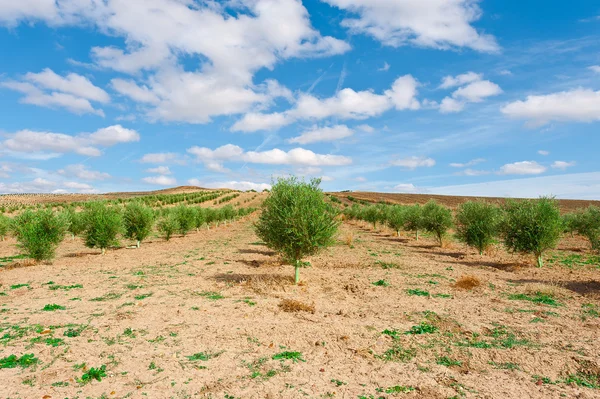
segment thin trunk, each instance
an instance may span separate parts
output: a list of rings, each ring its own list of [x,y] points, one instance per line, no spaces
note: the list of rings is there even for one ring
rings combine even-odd
[[[72,238],[73,241],[75,239],[75,235],[72,233],[71,232]]]
[[[483,254],[483,249],[480,249],[479,252],[480,256],[484,255]]]
[[[397,236],[398,237],[400,237],[400,230],[396,230]]]
[[[419,232],[420,231],[416,230],[416,241],[420,240],[419,239]]]
[[[295,268],[295,284],[297,285],[300,281],[300,268],[301,267],[297,266]]]
[[[541,268],[542,266],[543,268],[543,259],[542,254],[538,254],[537,257],[537,266]]]
[[[105,248],[102,248],[101,250],[101,254],[104,255],[105,255]]]
[[[136,245],[136,246],[139,250],[140,246],[140,240],[137,240]]]

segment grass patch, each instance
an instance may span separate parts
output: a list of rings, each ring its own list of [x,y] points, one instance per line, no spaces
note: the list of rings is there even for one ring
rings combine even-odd
[[[101,302],[105,301],[118,299],[121,298],[122,294],[116,293],[108,293],[100,297],[96,297],[89,300],[91,301],[96,302]]]
[[[39,361],[34,354],[25,354],[20,357],[13,355],[0,359],[0,369],[21,367],[22,368],[27,368],[38,363]]]
[[[385,361],[398,362],[408,362],[416,356],[416,350],[411,348],[412,349],[406,349],[402,347],[402,346],[398,344],[389,349],[380,355],[375,355],[375,358]]]
[[[387,281],[383,279],[381,280],[379,280],[371,283],[374,285],[377,286],[387,287],[390,286],[390,283]]]
[[[458,366],[462,366],[462,362],[458,360],[452,359],[445,356],[441,356],[443,357],[439,357],[435,360],[438,365],[442,365],[446,367]]]
[[[54,284],[49,286],[49,289],[54,291],[57,290],[63,290],[68,291],[74,289],[79,289],[83,288],[83,285],[79,284],[69,285],[70,286],[58,285]]]
[[[201,352],[185,357],[190,361],[207,361],[211,359],[211,358],[218,357],[222,352],[211,353],[209,352]]]
[[[548,305],[554,307],[563,306],[561,303],[557,302],[552,295],[547,294],[539,292],[536,292],[530,295],[526,294],[512,294],[507,297],[511,300],[519,300],[528,301],[539,304],[543,304]]]
[[[27,288],[31,288],[30,285],[31,284],[25,283],[23,284],[18,284],[12,285],[11,284],[10,289],[13,290],[26,287]]]
[[[154,294],[152,293],[145,293],[147,294],[143,294],[137,295],[133,298],[137,300],[142,300],[152,296]]]
[[[278,360],[282,361],[287,360],[292,360],[295,364],[299,361],[305,362],[305,361],[302,357],[302,353],[300,352],[286,351],[285,352],[281,352],[272,356],[273,361],[274,360]]]
[[[391,262],[386,262],[379,260],[375,262],[378,265],[383,269],[400,269],[400,267],[398,264]]]
[[[429,297],[430,295],[430,293],[428,291],[419,289],[408,289],[407,292],[408,295],[415,296],[422,296]]]
[[[418,325],[411,327],[411,329],[404,333],[407,334],[417,335],[422,334],[428,334],[436,332],[439,329],[433,325],[426,322],[423,322]]]
[[[48,311],[65,310],[66,308],[66,307],[56,304],[48,304],[44,306],[43,311]]]
[[[218,292],[208,291],[204,291],[196,294],[211,300],[219,300],[225,298],[222,294]]]
[[[96,368],[92,367],[85,373],[82,376],[78,381],[82,384],[86,384],[94,380],[101,381],[102,381],[102,378],[106,377],[106,365],[102,365],[100,368]]]

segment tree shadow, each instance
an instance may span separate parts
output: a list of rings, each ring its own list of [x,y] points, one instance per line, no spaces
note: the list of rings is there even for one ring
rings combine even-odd
[[[516,262],[502,262],[496,261],[476,260],[470,261],[462,259],[461,261],[439,261],[442,263],[453,265],[458,265],[470,267],[489,267],[498,270],[509,272],[513,272],[517,269],[523,267],[523,264]]]
[[[226,283],[245,284],[254,285],[277,286],[294,284],[294,278],[291,274],[287,275],[269,273],[259,274],[250,274],[238,273],[232,274],[220,273],[213,277],[215,281]]]
[[[388,241],[402,243],[407,243],[411,240],[405,238],[392,236],[388,236],[388,237],[383,238]]]
[[[64,255],[64,257],[71,258],[76,258],[88,256],[102,255],[101,251],[80,251],[82,252],[77,252],[71,253]],[[110,249],[113,250],[115,249]]]
[[[250,249],[240,249],[239,248],[238,253],[245,254],[256,254],[268,256],[273,256],[277,254],[276,252],[268,250]]]
[[[550,281],[539,279],[522,279],[514,280],[510,279],[509,282],[521,284],[537,284],[558,285],[564,288],[583,296],[587,296],[600,297],[600,281],[591,280],[583,281]]]

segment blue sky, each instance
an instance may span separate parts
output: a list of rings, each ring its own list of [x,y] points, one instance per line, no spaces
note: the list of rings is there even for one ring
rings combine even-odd
[[[25,0],[0,2],[0,192],[95,192],[149,190],[179,185],[264,189],[278,176],[322,177],[324,190],[353,190],[486,196],[584,198],[600,198],[599,144],[600,100],[600,5],[587,0],[563,1],[465,0],[238,0],[223,1],[195,0]]]

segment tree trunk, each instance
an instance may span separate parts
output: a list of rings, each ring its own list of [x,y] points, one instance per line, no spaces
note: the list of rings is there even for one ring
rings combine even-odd
[[[419,239],[419,232],[420,231],[416,230],[416,241],[420,240]]]
[[[140,240],[137,240],[136,245],[136,246],[139,250],[140,246]]]
[[[105,248],[101,248],[101,254],[104,255],[105,255]]]
[[[543,260],[542,254],[537,254],[537,266],[541,268],[544,265]]]
[[[301,267],[297,266],[295,268],[295,284],[297,285],[299,283],[300,279],[300,268]]]
[[[400,230],[397,230],[396,233],[397,233],[397,237],[400,237]]]
[[[72,232],[71,236],[72,234],[72,240],[76,239],[75,238],[75,236]]]

